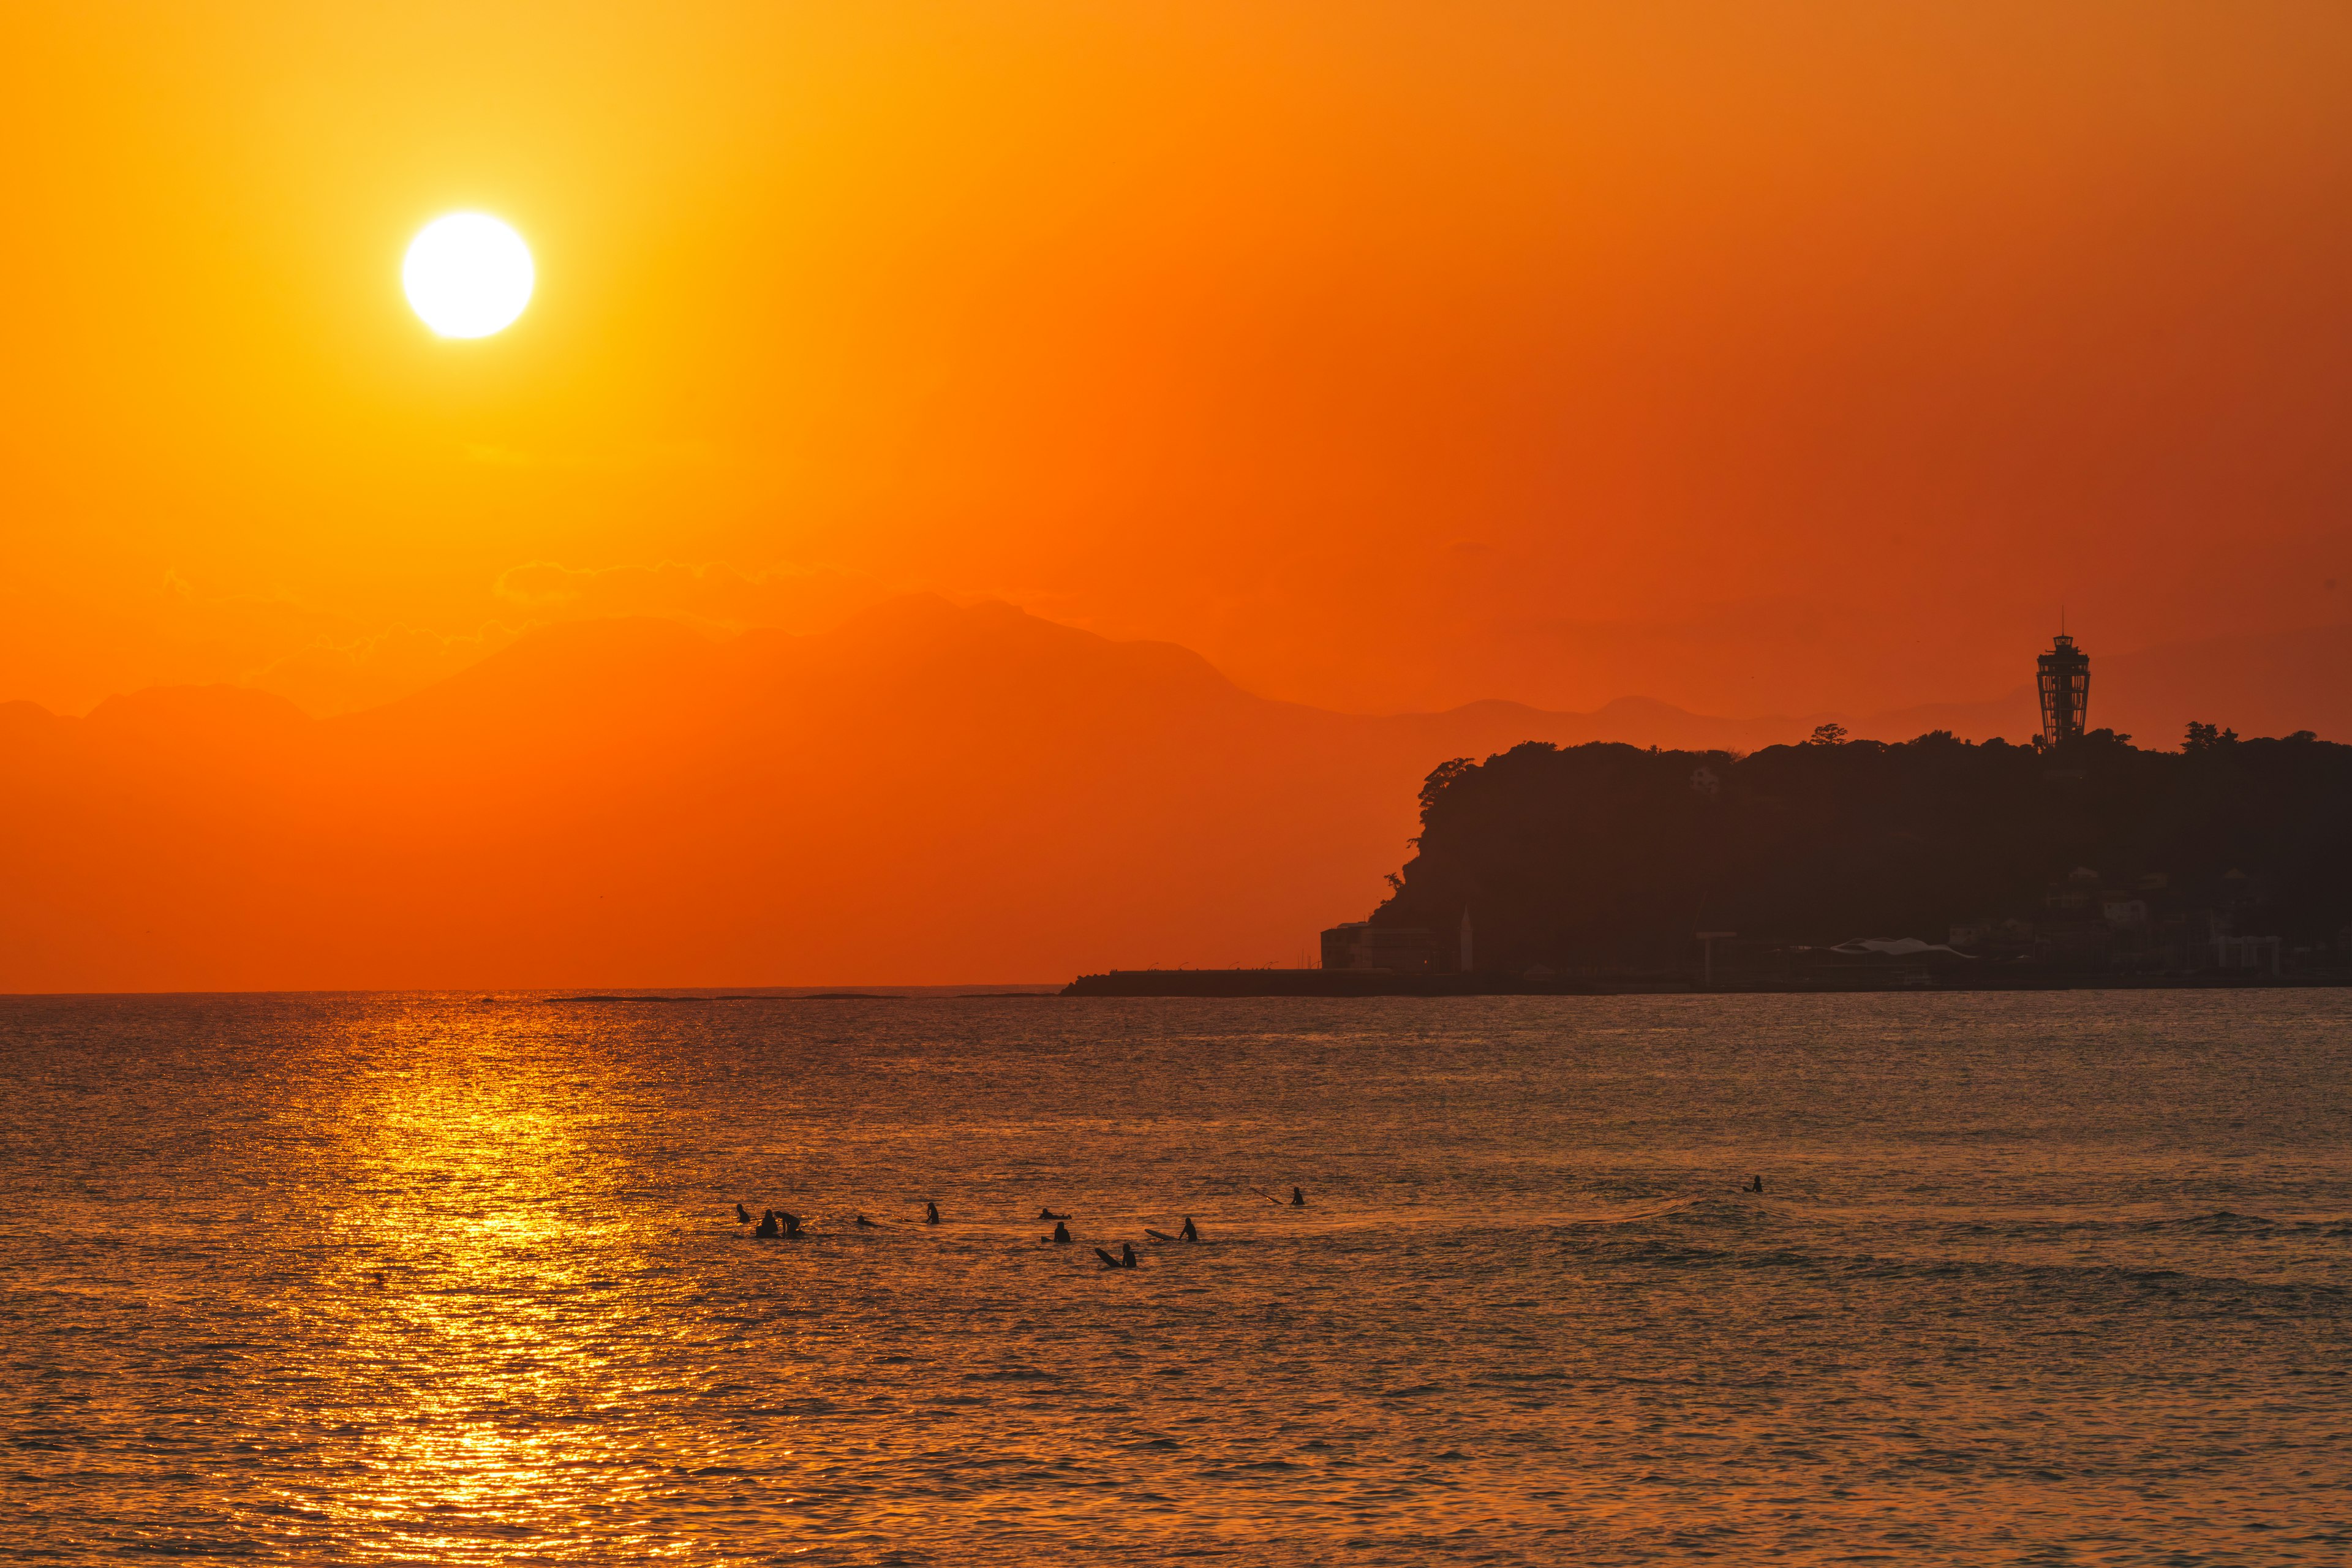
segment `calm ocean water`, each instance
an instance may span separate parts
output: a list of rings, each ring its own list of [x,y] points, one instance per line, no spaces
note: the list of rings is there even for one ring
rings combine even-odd
[[[2352,1546],[2352,994],[2314,991],[2044,995],[1186,1002],[997,1000],[589,1002],[419,996],[0,1000],[0,1559],[72,1562],[167,1554],[294,1563],[2344,1563]],[[810,1240],[760,1244],[732,1220],[736,1200],[810,1216]],[[1077,1247],[1043,1246],[1040,1206],[1074,1212]],[[1104,1272],[1087,1244],[1139,1243],[1140,1268]],[[1150,1243],[1191,1214],[1205,1245]]]

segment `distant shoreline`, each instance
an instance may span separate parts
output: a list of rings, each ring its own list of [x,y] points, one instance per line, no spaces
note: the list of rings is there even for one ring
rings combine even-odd
[[[858,991],[656,989],[634,992],[511,992],[486,994],[472,988],[282,991],[0,992],[0,1003],[219,1001],[247,999],[361,999],[381,997],[435,997],[477,1005],[593,1005],[1054,1000],[1070,998],[1427,997],[1750,994],[1936,993],[2104,990],[2341,989],[2352,985],[2352,974],[2132,976],[2081,973],[1978,979],[1938,973],[1924,983],[1895,972],[1832,980],[1722,979],[1711,987],[1694,980],[1664,978],[1532,979],[1496,975],[1407,975],[1360,971],[1182,969],[1125,971],[1083,975],[1058,988],[894,987]]]
[[[1850,977],[1804,979],[1726,978],[1709,987],[1695,980],[1655,978],[1536,978],[1494,975],[1402,974],[1353,970],[1118,970],[1079,976],[1062,991],[1063,996],[1137,997],[1603,995],[1700,994],[1781,994],[2340,988],[2352,984],[2352,977],[2304,974],[2273,976],[2105,974],[2082,971],[2030,975],[1963,976],[1943,973],[1857,971]]]

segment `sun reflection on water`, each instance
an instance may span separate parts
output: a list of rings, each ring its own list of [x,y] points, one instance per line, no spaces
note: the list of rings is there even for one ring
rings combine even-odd
[[[630,1352],[649,1334],[647,1282],[659,1275],[646,1230],[621,1213],[634,1174],[625,1145],[629,1086],[596,1062],[500,1051],[495,1074],[466,1035],[420,1032],[396,1061],[339,1077],[348,1091],[318,1117],[321,1132],[284,1179],[320,1198],[323,1237],[313,1277],[297,1283],[291,1303],[309,1321],[289,1382],[339,1391],[308,1414],[361,1484],[289,1487],[286,1503],[318,1514],[332,1538],[448,1563],[494,1559],[527,1540],[534,1555],[564,1555],[566,1542],[610,1552],[627,1531],[628,1498],[651,1484],[659,1450],[623,1415],[647,1393]],[[648,1557],[668,1549],[648,1536],[630,1545]]]

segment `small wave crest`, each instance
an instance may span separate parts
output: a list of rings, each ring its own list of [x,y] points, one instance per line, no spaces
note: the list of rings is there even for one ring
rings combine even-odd
[[[2042,1217],[2030,1216],[1972,1219],[1951,1224],[1950,1231],[1959,1235],[2022,1238],[2039,1236],[2275,1236],[2283,1237],[2339,1237],[2352,1235],[2352,1218],[2278,1218],[2221,1209],[2192,1214],[2144,1216]]]
[[[1555,1222],[1560,1228],[1609,1230],[1666,1224],[1681,1229],[1718,1228],[1749,1230],[1766,1220],[1771,1212],[1756,1203],[1714,1196],[1686,1196],[1657,1201],[1625,1209],[1569,1216]]]

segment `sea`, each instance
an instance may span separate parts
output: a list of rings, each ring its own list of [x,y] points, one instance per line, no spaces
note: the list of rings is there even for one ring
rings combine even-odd
[[[2340,1564],[2352,1560],[2352,991],[2268,990],[1940,994],[1175,1000],[988,996],[302,995],[0,999],[0,1561],[64,1563],[221,1558],[268,1563],[1444,1563]],[[735,1205],[801,1216],[803,1240],[755,1240]]]

